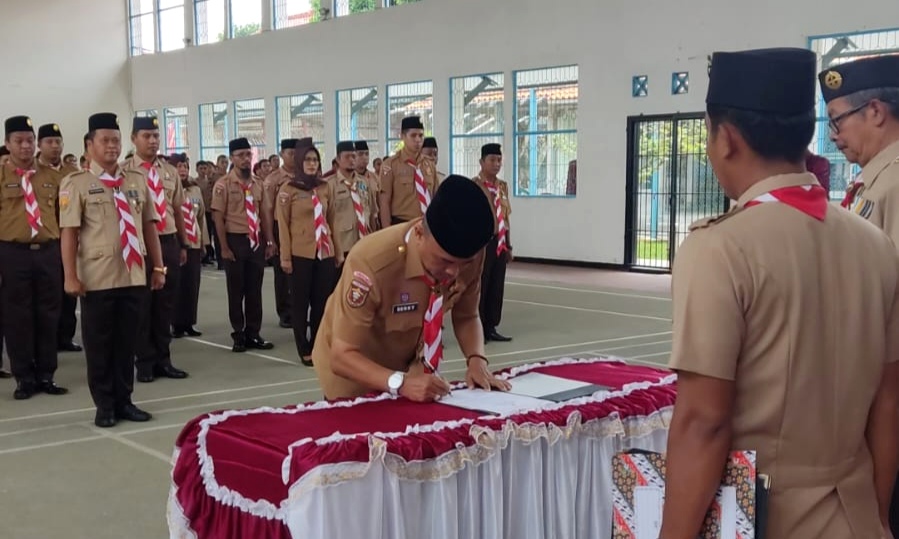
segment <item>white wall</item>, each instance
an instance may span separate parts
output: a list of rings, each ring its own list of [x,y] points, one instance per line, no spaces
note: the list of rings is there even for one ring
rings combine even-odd
[[[275,96],[316,91],[324,92],[328,145],[336,140],[335,90],[344,88],[428,79],[435,81],[435,134],[448,151],[449,131],[449,77],[504,70],[511,87],[511,70],[579,63],[580,69],[578,197],[567,199],[516,198],[513,202],[513,235],[517,256],[613,263],[623,263],[626,159],[626,119],[628,115],[702,111],[707,83],[707,56],[714,50],[775,46],[807,47],[807,36],[899,26],[899,11],[894,0],[856,0],[850,4],[829,0],[641,0],[425,0],[417,4],[335,19],[320,24],[265,33],[261,35],[159,55],[138,57],[132,63],[134,109],[189,105],[192,110],[192,151],[198,150],[196,105],[206,102],[262,97],[273,110]],[[671,73],[677,71],[690,71],[690,93],[671,96]],[[631,98],[631,76],[649,75],[649,98]],[[511,154],[511,103],[507,103],[506,153]],[[268,122],[270,150],[274,150],[274,122]],[[511,158],[503,174],[511,180]]]
[[[0,59],[3,70],[0,80],[0,122],[11,116],[23,114],[31,117],[37,126],[51,122],[59,124],[63,134],[67,153],[82,154],[82,138],[87,129],[87,118],[95,112],[114,112],[127,121],[131,114],[131,101],[126,5],[123,0],[3,0],[0,4],[0,33],[3,37]]]

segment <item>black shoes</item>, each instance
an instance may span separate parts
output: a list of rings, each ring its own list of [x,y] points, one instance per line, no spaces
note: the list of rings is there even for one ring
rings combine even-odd
[[[286,319],[283,319],[279,321],[279,327],[282,328],[288,329],[293,327],[291,321]]]
[[[115,411],[108,409],[97,409],[94,422],[97,427],[104,428],[110,428],[115,426],[119,420],[125,420],[135,422],[146,422],[152,419],[152,415],[138,408],[132,404],[128,404]]]
[[[12,374],[8,371],[1,369],[0,370],[0,379],[8,379],[12,378]]]
[[[149,383],[158,378],[183,379],[189,377],[188,373],[171,365],[149,367],[142,365],[138,367],[137,380],[142,383]]]
[[[233,343],[232,352],[239,353],[245,352],[249,349],[270,350],[274,348],[274,344],[263,339],[259,336],[246,338],[241,334],[234,333],[232,336],[234,344]]]
[[[29,399],[38,393],[44,393],[56,396],[68,394],[68,390],[55,384],[52,380],[48,381],[43,381],[36,383],[29,381],[19,381],[13,395],[15,400],[25,400]]]
[[[202,332],[199,331],[192,327],[188,327],[184,328],[174,328],[172,334],[172,338],[181,338],[185,336],[193,337],[197,337],[202,336]]]
[[[61,343],[58,344],[58,351],[63,352],[79,352],[83,351],[83,347],[80,345],[72,341]]]
[[[266,341],[257,335],[256,337],[249,338],[246,340],[246,344],[247,348],[257,349],[262,350],[269,350],[274,348],[273,343]]]
[[[512,341],[512,338],[504,336],[499,333],[494,329],[490,330],[485,330],[484,334],[485,336],[485,341],[508,342]]]

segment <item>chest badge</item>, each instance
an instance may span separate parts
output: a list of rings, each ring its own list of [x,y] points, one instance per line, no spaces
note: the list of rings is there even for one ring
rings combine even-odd
[[[392,306],[392,310],[393,314],[400,314],[414,312],[418,309],[419,304],[417,301],[412,303],[406,303],[396,304]]]

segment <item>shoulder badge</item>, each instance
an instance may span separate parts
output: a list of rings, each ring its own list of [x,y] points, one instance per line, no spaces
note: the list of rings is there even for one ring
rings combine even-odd
[[[869,219],[873,212],[875,207],[875,202],[871,200],[858,196],[852,206],[851,211],[867,220]]]
[[[346,295],[346,304],[352,308],[360,308],[366,303],[372,287],[371,279],[363,272],[355,271],[351,283]]]
[[[735,207],[727,212],[719,215],[705,218],[693,222],[689,227],[689,231],[694,231],[699,229],[708,228],[715,224],[719,223],[743,211],[745,207]]]

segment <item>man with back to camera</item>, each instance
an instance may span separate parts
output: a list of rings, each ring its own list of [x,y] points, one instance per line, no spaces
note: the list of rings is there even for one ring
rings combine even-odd
[[[827,106],[831,139],[850,162],[863,166],[861,174],[849,186],[843,205],[887,232],[895,245],[899,246],[899,56],[892,55],[857,60],[824,70],[819,75],[820,87]],[[895,486],[890,511],[891,532],[895,535],[899,534],[899,496]]]
[[[477,183],[461,176],[450,176],[442,184],[423,218],[378,232],[359,241],[349,253],[337,288],[328,300],[320,332],[313,351],[313,363],[325,396],[329,399],[356,397],[372,391],[389,391],[415,401],[432,401],[448,394],[449,386],[439,374],[439,364],[443,354],[442,326],[444,312],[451,311],[453,329],[467,364],[466,381],[470,387],[510,389],[509,383],[498,379],[489,372],[478,308],[483,251],[493,235],[494,225],[492,210]],[[464,213],[467,219],[457,219]]]
[[[828,202],[826,192],[805,168],[804,155],[815,131],[815,53],[804,49],[767,49],[713,54],[707,100],[708,158],[726,195],[737,202],[731,212],[695,223],[676,256],[672,277],[673,345],[670,367],[678,372],[678,393],[668,439],[665,505],[660,539],[696,538],[719,486],[729,451],[756,450],[758,472],[771,478],[765,534],[769,539],[876,538],[888,534],[885,518],[899,458],[899,257],[888,237],[865,221]]]

